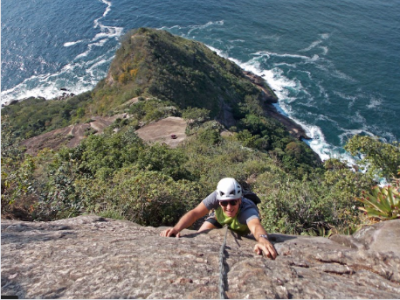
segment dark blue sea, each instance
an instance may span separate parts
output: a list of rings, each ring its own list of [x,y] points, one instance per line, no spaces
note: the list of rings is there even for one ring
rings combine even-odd
[[[279,97],[279,109],[304,127],[312,138],[309,144],[324,159],[331,157],[348,158],[342,147],[348,138],[355,134],[378,136],[388,142],[400,141],[400,1],[386,0],[353,0],[331,1],[296,0],[257,0],[249,1],[229,0],[176,1],[168,0],[1,0],[1,103],[7,103],[13,99],[21,99],[31,96],[42,96],[49,99],[61,95],[60,88],[66,88],[75,94],[92,89],[105,75],[117,48],[122,34],[133,28],[150,27],[166,30],[174,34],[203,42],[221,55],[234,61],[243,68],[264,77]]]

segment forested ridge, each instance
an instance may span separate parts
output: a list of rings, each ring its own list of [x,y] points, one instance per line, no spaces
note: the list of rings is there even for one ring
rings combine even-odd
[[[159,226],[175,224],[182,214],[195,206],[215,188],[217,182],[223,177],[234,177],[245,186],[258,194],[263,202],[259,205],[263,224],[269,232],[320,235],[327,235],[333,232],[352,233],[363,223],[400,217],[399,207],[400,148],[398,143],[387,144],[373,137],[355,136],[347,142],[346,149],[352,154],[361,156],[355,171],[334,158],[322,163],[314,152],[304,143],[292,137],[283,125],[265,113],[269,103],[277,98],[265,83],[263,91],[252,83],[237,65],[219,56],[201,43],[184,39],[159,30],[140,28],[126,34],[105,78],[91,91],[62,100],[29,99],[4,107],[2,113],[2,215],[30,220],[49,220],[91,213],[106,217],[132,220],[143,225]],[[94,116],[109,116],[124,113],[129,118],[119,118],[101,134],[89,131],[86,138],[76,148],[46,149],[33,156],[26,154],[21,141],[61,127],[88,122]],[[183,117],[187,122],[187,139],[176,148],[158,144],[147,144],[138,137],[136,130],[150,123],[170,116]],[[377,176],[386,178],[393,185],[383,188],[376,187]]]

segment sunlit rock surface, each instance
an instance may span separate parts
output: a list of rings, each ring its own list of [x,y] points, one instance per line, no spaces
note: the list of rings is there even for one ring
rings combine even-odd
[[[194,231],[184,230],[181,239],[160,237],[159,232],[164,228],[142,227],[129,221],[119,221],[92,216],[80,217],[50,222],[26,222],[2,220],[1,275],[1,295],[16,295],[20,298],[219,298],[220,265],[220,249],[224,239],[225,229],[213,230],[207,233],[198,234]],[[270,235],[280,256],[274,261],[253,254],[254,240],[249,238],[237,238],[228,231],[224,261],[226,274],[223,278],[226,284],[225,296],[229,298],[400,298],[400,219],[364,228],[352,237],[336,236],[331,238],[290,236],[275,234]]]

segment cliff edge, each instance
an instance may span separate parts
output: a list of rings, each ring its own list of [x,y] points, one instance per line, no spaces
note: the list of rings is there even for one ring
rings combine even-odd
[[[94,216],[81,216],[76,218],[47,222],[26,222],[2,220],[2,295],[16,295],[23,298],[219,298],[220,264],[220,251],[224,238],[225,229],[215,230],[199,234],[190,230],[184,230],[182,239],[159,237],[162,228],[143,227],[131,222],[107,219]],[[295,236],[270,234],[279,255],[275,261],[253,254],[254,240],[246,237],[240,238],[228,231],[223,260],[225,273],[222,277],[225,284],[224,296],[230,298],[397,298],[400,293],[400,220],[394,220],[363,228],[353,236],[335,236],[331,238]]]

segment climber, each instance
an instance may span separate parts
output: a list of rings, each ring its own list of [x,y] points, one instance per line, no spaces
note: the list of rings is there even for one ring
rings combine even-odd
[[[209,195],[195,208],[186,213],[173,228],[166,229],[159,234],[164,237],[180,237],[180,231],[192,225],[197,220],[203,217],[212,210],[214,210],[203,223],[198,232],[218,228],[222,228],[223,225],[228,224],[228,228],[241,235],[245,235],[251,232],[257,241],[254,250],[258,255],[262,254],[274,260],[278,255],[272,243],[269,241],[267,233],[260,223],[258,208],[252,201],[242,196],[242,189],[239,183],[234,178],[224,178],[219,181],[216,191]]]

